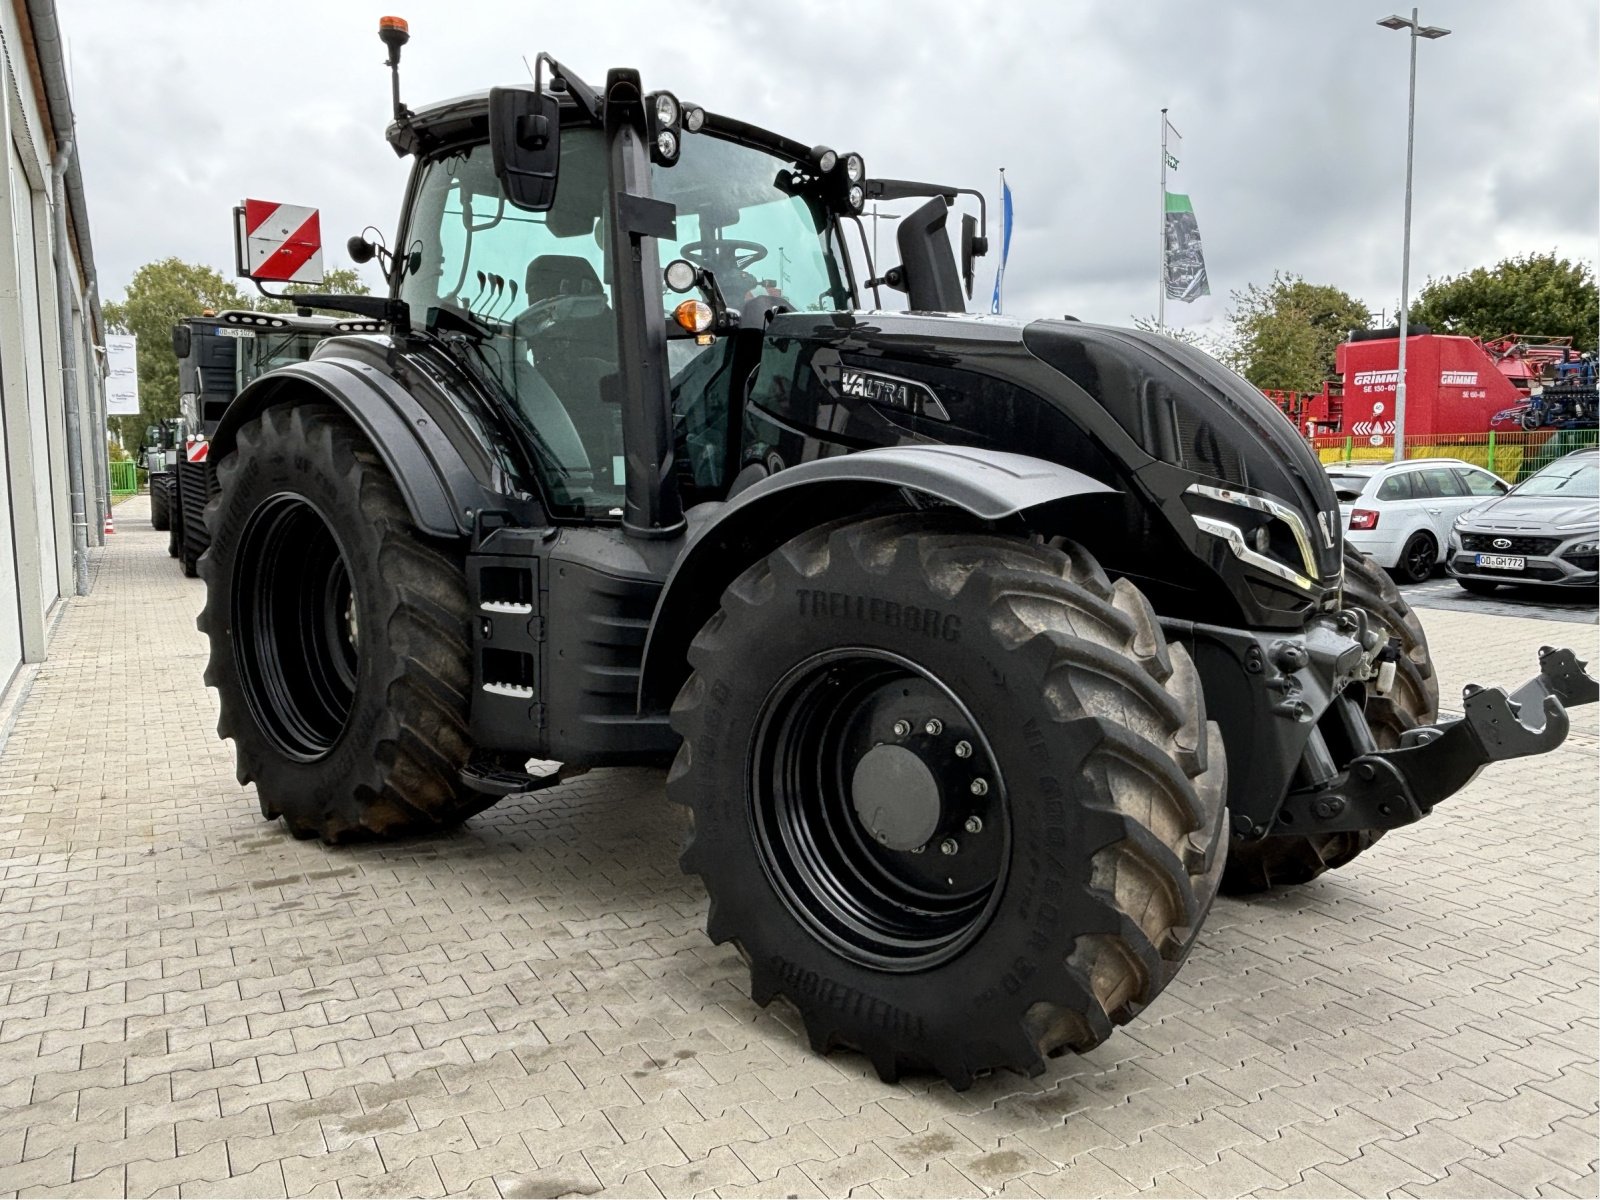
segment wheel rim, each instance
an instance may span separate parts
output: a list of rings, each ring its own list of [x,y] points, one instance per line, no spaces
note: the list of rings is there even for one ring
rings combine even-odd
[[[235,655],[246,701],[257,724],[280,752],[297,761],[310,762],[326,756],[339,741],[353,708],[360,660],[355,615],[357,603],[346,558],[325,516],[304,497],[282,492],[259,505],[246,524],[235,555],[232,611]]]
[[[1417,538],[1411,545],[1407,558],[1408,571],[1413,580],[1425,579],[1431,572],[1434,562],[1433,547],[1428,538]]]
[[[939,678],[905,658],[882,651],[852,648],[827,652],[801,663],[771,690],[758,716],[751,760],[750,815],[763,867],[789,911],[826,945],[856,962],[893,972],[925,969],[954,958],[982,931],[1002,893],[1011,853],[1011,823],[1003,778],[984,732],[960,699]]]

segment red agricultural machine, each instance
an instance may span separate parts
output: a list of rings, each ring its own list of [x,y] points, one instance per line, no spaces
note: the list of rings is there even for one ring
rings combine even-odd
[[[1514,334],[1488,341],[1424,331],[1408,337],[1406,436],[1414,438],[1528,429],[1595,428],[1596,420],[1594,361],[1572,349],[1572,338]],[[1319,393],[1267,391],[1269,397],[1307,437],[1341,435],[1378,446],[1394,436],[1394,401],[1398,376],[1398,329],[1357,332],[1336,350],[1337,378],[1325,382]]]

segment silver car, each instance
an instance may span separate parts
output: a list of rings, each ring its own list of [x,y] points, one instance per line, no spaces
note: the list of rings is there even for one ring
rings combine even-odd
[[[1600,552],[1600,450],[1584,449],[1568,454],[1536,472],[1504,496],[1466,512],[1456,520],[1451,531],[1447,570],[1466,590],[1485,594],[1504,582],[1594,590],[1600,586],[1596,555]]]

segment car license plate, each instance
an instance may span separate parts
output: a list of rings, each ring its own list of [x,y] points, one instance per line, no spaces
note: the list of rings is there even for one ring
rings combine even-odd
[[[1476,554],[1474,563],[1481,568],[1501,570],[1523,570],[1525,566],[1525,557],[1488,554]]]

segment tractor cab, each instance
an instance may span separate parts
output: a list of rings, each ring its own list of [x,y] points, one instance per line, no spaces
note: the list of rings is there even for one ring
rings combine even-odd
[[[533,86],[504,87],[413,112],[398,105],[390,143],[417,160],[390,275],[395,299],[404,304],[412,327],[465,348],[464,357],[519,424],[547,514],[559,520],[617,521],[634,530],[680,531],[682,508],[727,495],[741,467],[742,408],[768,323],[784,313],[827,315],[858,310],[865,289],[902,288],[914,306],[960,311],[962,300],[943,215],[960,189],[867,179],[862,156],[800,143],[679,100],[668,91],[641,93],[635,73],[613,71],[602,93],[544,54]],[[901,239],[907,263],[875,278],[859,217],[869,195],[923,196],[929,219],[907,221]],[[986,245],[970,216],[962,227],[965,276]],[[868,278],[857,278],[847,243],[853,225]],[[656,494],[662,472],[672,479],[666,497]],[[637,427],[629,449],[629,410]]]

